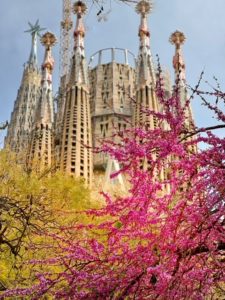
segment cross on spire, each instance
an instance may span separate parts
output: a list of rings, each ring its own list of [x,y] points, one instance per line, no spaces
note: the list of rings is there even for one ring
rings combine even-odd
[[[46,28],[41,28],[39,22],[39,20],[38,19],[34,25],[32,25],[29,21],[28,24],[30,28],[31,29],[29,29],[23,32],[30,33],[32,37],[32,42],[30,56],[28,62],[29,65],[34,65],[32,66],[37,67],[37,36],[41,37],[40,36],[40,32],[44,30]]]

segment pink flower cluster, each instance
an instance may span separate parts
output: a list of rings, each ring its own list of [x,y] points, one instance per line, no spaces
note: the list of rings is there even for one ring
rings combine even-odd
[[[144,126],[128,129],[118,136],[117,142],[105,141],[100,151],[106,152],[121,164],[121,171],[129,180],[129,195],[114,198],[105,193],[105,206],[100,209],[87,211],[88,216],[93,216],[93,223],[86,225],[77,224],[73,229],[79,238],[71,240],[65,226],[60,236],[52,236],[60,244],[61,254],[56,260],[50,259],[46,261],[50,266],[60,265],[62,270],[59,274],[49,273],[38,277],[39,284],[30,289],[13,291],[13,295],[31,294],[35,299],[43,290],[56,299],[118,299],[173,299],[180,300],[185,299],[202,300],[216,292],[216,288],[223,289],[225,278],[225,154],[225,138],[220,138],[206,128],[196,128],[186,112],[189,107],[189,99],[182,108],[178,96],[174,96],[170,99],[165,99],[159,84],[158,95],[164,108],[163,114],[143,109],[143,112],[157,119],[159,126],[154,129]],[[216,104],[210,104],[206,100],[205,104],[213,111],[224,127],[225,116]],[[197,148],[200,142],[206,144],[203,150]],[[205,95],[195,90],[195,94]],[[12,290],[4,295],[12,295]],[[188,129],[186,125],[192,122]]]

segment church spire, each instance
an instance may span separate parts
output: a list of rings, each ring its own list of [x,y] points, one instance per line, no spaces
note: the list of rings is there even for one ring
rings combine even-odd
[[[41,28],[39,24],[39,20],[38,19],[34,25],[32,25],[29,21],[28,23],[31,29],[24,31],[30,33],[32,38],[32,41],[30,54],[28,62],[28,65],[30,65],[36,68],[38,67],[37,58],[37,37],[40,36],[40,32],[44,30],[44,28]]]
[[[76,25],[74,33],[74,47],[73,60],[73,64],[71,68],[70,78],[70,82],[75,82],[78,84],[83,84],[87,85],[88,83],[86,67],[85,50],[84,46],[85,28],[83,22],[83,16],[86,12],[87,9],[86,4],[80,1],[76,1],[78,2],[75,2],[73,7],[73,11],[77,18],[76,23]]]
[[[175,54],[173,58],[173,68],[174,66],[176,80],[178,81],[179,85],[181,85],[185,86],[186,81],[185,66],[182,50],[182,46],[184,43],[186,39],[184,34],[183,33],[179,31],[176,31],[172,34],[171,35],[169,40],[172,45],[175,45]]]
[[[42,64],[42,68],[41,89],[41,98],[39,102],[39,107],[37,113],[39,116],[40,121],[49,122],[53,123],[53,109],[52,88],[52,74],[54,66],[54,59],[53,59],[51,51],[52,47],[56,44],[56,39],[55,35],[50,32],[47,32],[42,36],[41,41],[42,45],[45,47],[45,51],[44,60]]]
[[[37,61],[37,36],[40,36],[40,32],[44,29],[40,27],[38,20],[33,26],[29,21],[30,29],[24,32],[30,32],[32,39],[31,49],[29,59],[25,64],[25,68],[24,69],[20,87],[19,88],[16,100],[14,106],[5,141],[5,146],[10,148],[12,152],[13,151],[17,153],[24,153],[24,149],[27,149],[30,141],[30,135],[32,130],[35,117],[36,107],[39,100],[40,92],[40,88],[41,76]]]
[[[83,22],[83,16],[86,11],[86,5],[80,1],[74,3],[74,12],[77,17],[76,25],[74,35],[75,42],[74,47],[74,51],[71,62],[69,81],[66,87],[66,96],[63,123],[63,130],[61,146],[61,169],[67,173],[75,177],[83,177],[88,184],[91,184],[92,180],[93,165],[92,156],[92,143],[91,122],[90,107],[88,83],[88,71],[86,65],[84,43],[85,32]]]
[[[86,5],[83,2],[79,1],[74,4],[73,10],[77,17],[75,30],[74,32],[75,46],[75,50],[82,51],[82,54],[84,54],[84,44],[85,30],[83,22],[83,15],[86,13],[87,9]]]
[[[188,93],[186,85],[186,71],[184,59],[182,51],[182,46],[184,43],[186,39],[185,34],[177,30],[173,33],[171,35],[169,40],[172,45],[175,45],[175,54],[173,58],[173,65],[175,73],[175,81],[174,94],[178,97],[181,107],[185,109],[184,114],[185,112],[185,124],[184,124],[186,128],[189,132],[193,131],[195,127],[194,122],[192,110],[189,97],[188,98]],[[192,153],[197,152],[197,148],[193,145],[189,147],[189,148]],[[194,138],[192,137],[189,139],[191,140]]]
[[[138,33],[140,41],[139,48],[139,52],[137,64],[137,85],[141,86],[142,85],[151,84],[155,84],[155,75],[151,52],[150,47],[150,32],[148,28],[148,18],[147,20],[148,15],[152,10],[153,5],[151,1],[143,0],[142,0],[137,4],[136,9],[136,13],[140,14],[141,20],[140,18],[139,35]]]
[[[172,45],[175,45],[175,54],[173,58],[173,65],[175,73],[175,89],[178,91],[181,105],[184,106],[187,100],[186,76],[184,59],[182,51],[182,46],[184,43],[186,39],[185,34],[179,31],[174,31],[176,32],[172,33],[169,40]]]
[[[38,171],[51,167],[52,163],[52,154],[53,136],[52,132],[54,119],[53,118],[53,107],[52,84],[52,73],[54,65],[54,60],[51,53],[51,48],[55,45],[56,41],[56,37],[51,32],[47,32],[42,36],[41,41],[42,45],[45,47],[45,51],[44,60],[42,66],[42,72],[41,85],[40,98],[37,105],[36,114],[34,122],[34,127],[32,132],[31,139],[29,158],[32,167],[34,168],[36,163]]]
[[[133,116],[133,122],[134,126],[141,126],[143,125],[152,128],[158,127],[157,126],[154,116],[149,116],[144,113],[143,110],[153,110],[157,112],[159,111],[159,105],[156,96],[155,90],[156,84],[155,73],[150,47],[150,33],[148,29],[147,20],[147,15],[151,12],[152,8],[152,1],[142,0],[136,5],[136,11],[141,17],[139,29],[139,34],[140,42],[136,73],[137,74],[136,89],[136,99],[135,108]]]

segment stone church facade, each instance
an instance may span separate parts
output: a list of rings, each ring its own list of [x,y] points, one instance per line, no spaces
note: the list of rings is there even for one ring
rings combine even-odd
[[[139,38],[139,52],[137,58],[129,51],[125,49],[115,48],[102,49],[92,56],[88,68],[85,50],[85,29],[83,21],[83,17],[87,9],[86,4],[78,0],[73,7],[73,11],[76,17],[76,23],[74,31],[74,47],[68,74],[61,78],[56,110],[54,107],[54,100],[52,94],[52,74],[54,66],[54,61],[50,50],[56,41],[53,34],[48,32],[43,35],[41,41],[45,49],[44,60],[40,71],[37,62],[37,36],[41,29],[39,25],[33,26],[30,31],[32,36],[32,45],[30,57],[25,67],[22,80],[14,106],[4,146],[17,153],[26,152],[30,166],[36,158],[40,170],[47,167],[61,170],[66,173],[75,177],[83,177],[88,184],[93,183],[93,174],[94,170],[101,170],[104,174],[110,159],[105,154],[92,152],[93,148],[99,147],[104,139],[113,139],[116,132],[124,130],[130,126],[137,126],[145,124],[154,129],[158,125],[153,118],[147,117],[143,114],[142,108],[148,108],[157,112],[163,110],[155,94],[156,80],[156,71],[151,52],[150,41],[150,35],[147,18],[152,8],[152,3],[146,0],[141,0],[136,7],[136,12],[140,15]],[[182,96],[186,97],[185,74],[185,68],[181,47],[185,39],[183,33],[176,31],[171,38],[171,42],[176,45],[174,61],[175,76],[180,76],[183,84],[181,88]],[[172,92],[169,75],[165,73],[165,93],[169,97]],[[123,61],[117,59],[118,53],[123,55]],[[103,60],[105,53],[109,58],[107,62]]]

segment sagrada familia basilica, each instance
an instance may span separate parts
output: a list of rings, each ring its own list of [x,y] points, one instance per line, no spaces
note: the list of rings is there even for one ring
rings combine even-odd
[[[70,0],[64,0],[64,17],[62,23],[61,52],[62,66],[59,91],[56,100],[53,96],[52,85],[52,75],[54,67],[54,60],[51,51],[56,42],[56,37],[50,32],[44,33],[41,38],[41,42],[45,49],[44,59],[40,69],[37,62],[37,39],[40,34],[41,29],[38,22],[29,30],[32,38],[32,46],[29,58],[24,69],[21,83],[12,113],[4,146],[15,152],[24,154],[29,164],[41,171],[47,168],[54,168],[76,177],[83,177],[89,185],[94,181],[93,173],[100,170],[108,176],[113,167],[119,168],[118,163],[101,153],[95,153],[92,149],[99,146],[102,140],[111,138],[115,132],[123,130],[130,126],[136,126],[147,122],[150,128],[155,128],[157,124],[153,117],[149,117],[143,114],[142,106],[157,111],[161,111],[160,103],[157,99],[155,91],[157,71],[153,62],[150,45],[150,33],[148,27],[148,16],[152,8],[152,2],[145,0],[140,0],[136,6],[136,12],[140,15],[139,38],[139,52],[136,58],[128,49],[112,48],[100,50],[91,57],[89,66],[87,66],[84,41],[85,37],[85,29],[83,21],[83,17],[86,12],[87,8],[84,2],[78,1],[73,5],[73,11],[76,16],[76,23],[74,27],[68,7]],[[182,32],[176,31],[170,36],[170,41],[175,47],[175,54],[173,60],[173,64],[175,72],[175,78],[179,77],[183,97],[186,97],[185,68],[182,52],[182,45],[186,39]],[[168,74],[164,73],[165,93],[169,97],[173,91]],[[105,52],[110,53],[111,60],[105,64],[102,58]],[[72,55],[68,52],[69,42],[72,37],[74,38]],[[122,63],[117,61],[117,52],[123,54],[124,59]],[[92,62],[97,58],[97,64],[92,67]],[[129,64],[132,60],[136,64]],[[135,102],[130,100],[135,98]]]

